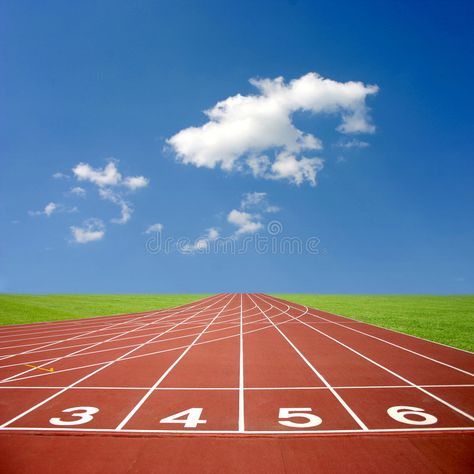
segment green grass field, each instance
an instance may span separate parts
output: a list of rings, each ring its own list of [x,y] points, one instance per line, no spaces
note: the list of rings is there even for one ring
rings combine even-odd
[[[45,321],[76,319],[95,316],[129,313],[155,310],[182,305],[211,295],[199,294],[182,295],[178,294],[155,294],[151,295],[141,294],[129,294],[123,295],[109,294],[94,295],[84,294],[60,294],[38,295],[8,294],[0,294],[0,325],[31,323]]]
[[[474,296],[397,296],[288,294],[279,294],[275,296],[385,327],[468,350],[474,351]],[[146,311],[176,306],[194,301],[209,295],[199,294],[184,295],[174,294],[134,295],[83,295],[79,294],[67,295],[34,295],[0,294],[0,325],[80,318],[95,316]]]
[[[325,295],[303,294],[279,294],[274,296],[362,321],[453,346],[467,350],[474,351],[474,296],[470,295],[466,296],[382,295]]]

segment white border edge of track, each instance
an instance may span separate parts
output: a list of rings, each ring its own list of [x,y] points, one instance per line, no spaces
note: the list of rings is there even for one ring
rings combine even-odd
[[[243,434],[269,434],[273,435],[284,434],[291,434],[295,435],[308,434],[322,434],[345,433],[360,434],[393,433],[400,433],[404,434],[420,432],[474,431],[474,427],[450,427],[428,428],[415,428],[411,429],[401,428],[373,429],[364,430],[360,429],[336,430],[292,430],[294,431],[282,430],[274,431],[264,430],[260,431],[256,430],[247,430],[243,431],[233,430],[178,430],[122,429],[119,431],[112,429],[90,428],[88,429],[84,428],[80,429],[39,427],[2,427],[0,431],[31,431],[29,432],[39,431],[77,433],[97,432],[114,434],[121,433],[141,433],[196,434],[232,434],[236,435]]]

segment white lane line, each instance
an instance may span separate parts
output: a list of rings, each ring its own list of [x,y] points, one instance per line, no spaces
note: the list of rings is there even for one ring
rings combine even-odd
[[[43,348],[41,347],[37,347],[30,350],[18,353],[4,355],[4,358],[12,357],[26,353],[34,353],[41,352]],[[59,350],[83,346],[88,344],[88,342],[83,342],[82,344],[78,344],[71,346],[64,346],[56,348],[48,349],[51,350]],[[31,346],[31,344],[23,344],[25,345],[11,346],[4,346],[0,348],[1,349]],[[100,334],[98,335],[85,337],[85,339],[101,337],[105,334]],[[165,324],[162,325],[159,321],[156,323],[156,327],[159,328],[165,327]],[[175,321],[170,320],[166,322],[166,325],[173,325]],[[53,345],[60,342],[64,342],[67,340],[60,340],[47,345]],[[117,332],[113,332],[105,335],[110,336],[115,335],[120,333]],[[174,317],[178,312],[174,311],[173,313],[166,317]],[[73,338],[78,341],[80,341],[84,338],[77,336]],[[199,318],[196,322],[191,323],[189,322],[184,324],[195,324],[199,322]],[[189,329],[185,327],[179,331],[184,331]],[[149,314],[143,317],[144,318],[150,316]],[[131,338],[124,338],[124,340],[129,339],[133,339]],[[142,337],[142,335],[138,335],[137,337]],[[219,323],[220,324],[224,324],[227,322]],[[110,327],[104,328],[104,330],[109,328]],[[187,308],[186,311],[190,311]],[[161,311],[160,314],[164,314]],[[205,326],[205,323],[201,324]],[[42,344],[40,343],[34,343],[37,344]],[[180,318],[178,321],[182,319]],[[1,355],[0,358],[1,361]]]
[[[124,427],[140,408],[145,402],[153,392],[190,350],[207,329],[220,315],[224,311],[234,298],[235,294],[229,300],[220,310],[216,315],[203,330],[193,341],[168,368],[159,378],[155,383],[141,399],[135,406],[125,417],[114,430],[119,431]]]
[[[396,333],[411,338],[418,339],[422,341],[452,349],[466,353],[472,355],[474,355],[473,351],[466,350],[435,341],[431,340],[421,337],[395,330],[396,329],[387,328],[371,323],[364,322],[351,317],[330,312],[324,310],[320,308],[311,308],[317,311],[325,312],[335,316],[349,320],[348,322],[365,324],[373,326],[377,328]],[[281,302],[286,300],[279,299],[269,295],[265,295]],[[290,302],[294,304],[296,303]]]
[[[349,433],[363,436],[368,434],[387,433],[398,433],[405,434],[423,432],[448,432],[452,431],[467,432],[473,431],[474,428],[468,427],[459,427],[452,426],[441,428],[417,428],[369,429],[365,431],[353,429],[325,430],[296,430],[291,431],[285,430],[272,431],[264,430],[260,431],[248,430],[242,433],[237,430],[164,430],[142,429],[123,429],[119,433],[134,433],[145,434],[149,433],[192,434],[233,434],[239,437],[244,437],[251,434],[260,435],[268,434],[271,435],[296,435],[299,437],[304,434],[335,434],[339,433],[344,434]],[[99,432],[104,433],[117,434],[117,431],[107,428],[102,429],[98,428],[68,428],[20,427],[8,427],[0,429],[6,431],[48,431],[46,432],[92,433]]]
[[[244,387],[244,391],[270,391],[274,390],[278,391],[293,390],[330,390],[325,386],[287,386],[285,387]],[[207,391],[239,391],[241,387],[157,387],[156,390],[177,391],[192,391],[196,390]],[[417,388],[409,385],[369,385],[367,386],[333,386],[334,390],[345,389],[354,389],[358,390],[363,389],[408,389],[412,390]],[[123,387],[119,386],[81,386],[79,387],[70,387],[71,390],[150,390],[148,386],[141,387],[127,386]],[[8,389],[13,390],[20,389],[62,389],[67,387],[61,386],[0,386],[0,389]],[[445,385],[439,384],[433,385],[419,385],[425,388],[474,388],[474,384],[449,384]]]
[[[386,340],[382,338],[370,334],[338,322],[328,320],[322,316],[316,314],[312,314],[311,311],[313,309],[301,304],[301,306],[309,310],[308,314],[315,318],[319,318],[323,320],[332,324],[337,325],[349,330],[359,333],[363,335],[377,340],[413,354],[449,368],[460,372],[470,376],[474,376],[474,373],[464,370],[460,368],[423,354],[407,348]],[[291,304],[290,307],[299,310],[295,304]]]
[[[122,361],[126,361],[134,359],[148,357],[159,354],[186,348],[188,345],[184,345],[171,348],[147,353],[136,356],[126,357],[120,360]],[[75,370],[93,367],[104,364],[110,361],[102,361],[102,362],[73,367],[55,371],[54,374],[58,374]],[[199,342],[196,345],[210,344],[216,342],[240,336],[238,333],[232,335]],[[15,379],[15,382],[30,379],[41,377],[52,375],[48,373],[41,373],[39,374],[27,376]],[[266,325],[268,326],[256,329],[244,331],[244,334],[248,334],[273,328],[271,324]],[[291,322],[293,320],[288,320],[276,324],[281,325]],[[149,342],[145,342],[143,345],[151,344],[153,341]],[[276,317],[284,314],[282,310]],[[253,324],[252,322],[244,324],[249,326]],[[303,317],[304,313],[299,317]]]
[[[406,383],[414,387],[453,410],[472,421],[474,421],[474,417],[443,399],[435,395],[424,388],[418,385],[390,369],[380,364],[344,343],[316,328],[298,319],[301,324],[302,324],[314,331],[330,339],[373,364],[384,370]],[[291,318],[297,319],[296,317],[290,315],[286,312]],[[290,306],[284,304],[289,310]]]
[[[220,295],[213,295],[213,296],[201,298],[195,301],[194,301],[173,307],[165,308],[155,311],[151,310],[147,311],[132,313],[124,313],[109,315],[101,315],[69,320],[42,321],[31,323],[7,325],[0,326],[0,333],[7,333],[11,330],[23,329],[27,329],[31,326],[33,328],[40,328],[52,326],[61,326],[59,327],[74,325],[86,325],[90,322],[92,323],[98,321],[99,323],[104,322],[109,322],[114,320],[132,317],[137,317],[137,315],[156,314],[154,313],[172,311],[179,308],[184,308],[206,303],[209,300],[214,299]]]
[[[56,344],[81,338],[82,337],[99,332],[105,329],[109,329],[113,327],[147,318],[156,314],[160,314],[164,312],[168,312],[170,311],[161,310],[154,313],[147,313],[146,315],[142,316],[129,320],[125,320],[116,324],[110,325],[75,336],[61,340],[52,342],[40,347],[36,347],[29,350],[23,351],[19,353],[12,354],[0,356],[0,360],[3,360],[17,356],[27,354],[39,350],[44,349]],[[172,309],[172,315],[176,314],[176,309]],[[193,306],[199,306],[202,302],[198,302]],[[213,300],[217,297],[211,297],[210,300]]]
[[[118,337],[127,334],[132,333],[139,330],[151,325],[155,324],[155,321],[152,321],[141,326],[139,326],[134,329],[129,330],[107,339],[98,342],[83,348],[75,351],[66,355],[51,359],[49,359],[45,362],[36,366],[39,367],[44,367],[45,365],[49,365],[66,358],[74,356],[84,351],[92,348],[112,341]],[[18,377],[30,372],[38,370],[35,368],[31,368],[21,372],[8,377],[4,379],[0,380],[0,383],[8,382],[13,381]],[[173,315],[166,316],[162,316],[157,320],[160,322],[167,318],[173,317],[180,312],[178,311],[173,313]],[[21,364],[25,366],[25,363]]]
[[[175,309],[172,311],[163,311],[161,310],[143,315],[132,319],[123,319],[119,322],[114,324],[95,326],[93,327],[99,329],[92,330],[85,333],[78,333],[76,332],[83,328],[73,328],[75,329],[74,333],[74,339],[80,339],[95,332],[109,330],[116,326],[127,324],[133,326],[136,321],[143,320],[156,316],[156,314],[165,315],[169,312],[168,316],[172,317],[178,313],[186,314],[186,312],[193,313],[188,307],[178,311]],[[39,337],[15,339],[4,341],[0,341],[1,345],[0,349],[30,346],[44,344],[50,341],[54,336],[62,337],[67,336],[67,334],[49,333]],[[33,341],[39,339],[49,339],[38,342],[32,342],[25,344],[20,344],[8,346],[4,344],[31,340]],[[73,338],[71,337],[62,340],[69,340]],[[60,342],[56,338],[53,342]],[[195,305],[200,307],[201,302]],[[66,331],[70,334],[71,334],[71,331]],[[109,335],[115,334],[113,332]]]
[[[84,356],[94,354],[101,354],[107,352],[134,347],[140,343],[108,348],[79,354],[80,350],[61,357],[63,359]],[[51,358],[46,358],[44,359],[36,359],[0,366],[0,369],[5,368],[21,366],[28,364],[37,364],[43,362],[50,364]],[[156,335],[157,331],[145,334],[141,334],[137,336],[129,337],[121,339],[120,337],[125,333],[118,333],[116,341],[124,341],[130,339],[142,338],[146,336]],[[208,331],[210,333],[225,331],[239,327],[239,317],[232,321],[237,323],[234,325]],[[198,334],[199,332],[164,339],[160,339],[161,343],[175,340],[188,338]],[[205,323],[197,326],[187,327],[173,331],[170,334],[201,328],[207,324]],[[258,312],[242,318],[245,320],[258,314]],[[68,348],[83,347],[84,343],[80,345],[72,346]],[[82,350],[85,350],[101,343],[97,343]],[[110,341],[114,338],[109,338],[111,339],[101,342],[105,343]],[[182,327],[190,323],[182,323]],[[213,325],[220,325],[220,322],[217,322]],[[230,320],[225,323],[230,325]],[[253,322],[244,324],[255,324]],[[143,325],[142,328],[148,325]],[[132,330],[128,332],[133,332]],[[161,318],[165,319],[166,317]]]
[[[261,309],[257,303],[253,299],[249,294],[250,299],[259,307],[262,312],[269,320],[281,335],[301,358],[306,364],[331,392],[349,414],[360,427],[363,430],[367,432],[368,428],[363,422],[344,400],[334,389],[322,375],[292,342],[277,325],[275,325],[271,319],[267,317],[265,310]],[[274,306],[270,304],[271,307],[275,307]]]
[[[244,365],[243,360],[244,355],[243,342],[243,327],[242,323],[243,317],[242,318],[243,310],[243,297],[240,293],[240,321],[239,348],[240,352],[239,357],[239,415],[238,428],[240,432],[246,431],[245,430],[244,399]]]
[[[60,395],[66,391],[70,388],[75,386],[92,376],[103,370],[118,361],[130,354],[141,348],[143,346],[139,346],[129,351],[118,358],[112,361],[81,378],[67,387],[52,395],[41,402],[28,409],[1,425],[0,424],[0,429],[5,427],[9,425],[33,411],[40,407],[46,403]],[[185,321],[192,318],[204,310],[201,310],[192,315],[185,319]],[[209,304],[205,309],[214,305],[216,302],[212,302],[214,303]],[[226,298],[226,296],[222,297],[224,298],[218,300],[217,303],[218,303]],[[152,338],[154,339],[160,338],[161,334]],[[167,333],[170,329],[162,333],[163,334]],[[178,323],[178,325],[182,323]]]

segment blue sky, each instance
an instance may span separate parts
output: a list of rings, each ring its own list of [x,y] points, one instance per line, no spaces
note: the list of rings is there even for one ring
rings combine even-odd
[[[0,292],[205,292],[238,291],[344,293],[473,293],[473,160],[472,152],[473,68],[472,5],[467,2],[316,2],[312,1],[212,2],[109,1],[95,2],[1,2],[0,39],[1,82],[0,153]],[[318,242],[315,252],[259,252],[251,245],[246,252],[232,255],[214,251],[216,237],[230,239],[237,246],[257,235],[280,242],[287,237]],[[146,229],[159,222],[163,239],[189,238],[185,251],[151,252]],[[279,234],[273,237],[266,229],[270,221],[278,221]],[[248,165],[251,158],[260,165],[257,172]],[[205,109],[223,115],[207,118]]]

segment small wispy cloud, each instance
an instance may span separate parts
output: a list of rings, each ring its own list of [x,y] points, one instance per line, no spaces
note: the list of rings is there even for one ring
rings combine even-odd
[[[99,188],[99,194],[102,199],[109,201],[119,206],[121,214],[120,218],[113,218],[110,222],[117,224],[123,224],[127,223],[130,219],[133,212],[133,209],[130,203],[125,200],[121,195],[121,194],[116,192],[109,188]]]
[[[243,209],[257,209],[262,212],[271,213],[275,213],[280,211],[280,208],[278,206],[272,205],[268,202],[267,193],[263,192],[249,192],[243,194],[240,206],[242,210]]]
[[[78,181],[89,182],[98,187],[98,193],[101,198],[119,206],[120,210],[120,217],[111,219],[111,222],[115,224],[124,224],[129,221],[133,213],[133,205],[124,197],[128,195],[127,191],[132,192],[149,185],[149,179],[143,176],[128,176],[124,177],[118,168],[118,161],[110,158],[108,162],[103,168],[93,168],[90,164],[82,162],[75,166],[72,170],[74,175]]]
[[[370,146],[368,142],[356,139],[351,140],[340,141],[335,144],[335,146],[339,148],[344,148],[348,149],[353,148],[366,148]]]
[[[151,225],[145,230],[145,234],[158,233],[162,232],[164,227],[163,224],[159,223],[156,223]]]
[[[263,225],[260,221],[260,216],[246,212],[235,209],[231,210],[227,217],[228,222],[232,224],[237,227],[236,234],[237,235],[248,233],[254,233],[262,229]]]
[[[83,188],[79,186],[75,186],[77,187],[72,187],[69,192],[72,195],[83,198],[84,197],[86,196],[86,190]]]
[[[84,221],[81,227],[71,226],[70,229],[74,243],[84,244],[87,243],[101,240],[105,235],[105,227],[103,223],[100,219],[92,218]]]
[[[52,177],[55,179],[70,179],[70,176],[64,173],[60,172],[57,172],[52,175]]]
[[[28,211],[29,216],[39,216],[43,215],[49,217],[54,213],[73,213],[78,211],[78,207],[69,207],[53,202],[48,202],[42,210],[34,211]]]
[[[111,158],[104,168],[94,168],[87,163],[82,162],[75,166],[73,169],[74,176],[80,181],[88,181],[99,187],[108,187],[123,186],[131,191],[148,186],[149,182],[149,179],[143,176],[130,176],[124,178],[118,169],[117,165],[118,161]]]
[[[191,254],[197,252],[201,252],[206,250],[209,248],[210,242],[214,241],[218,239],[220,234],[217,228],[212,227],[206,230],[206,234],[198,239],[192,243],[187,243],[183,245],[179,249],[181,253],[186,254]]]

